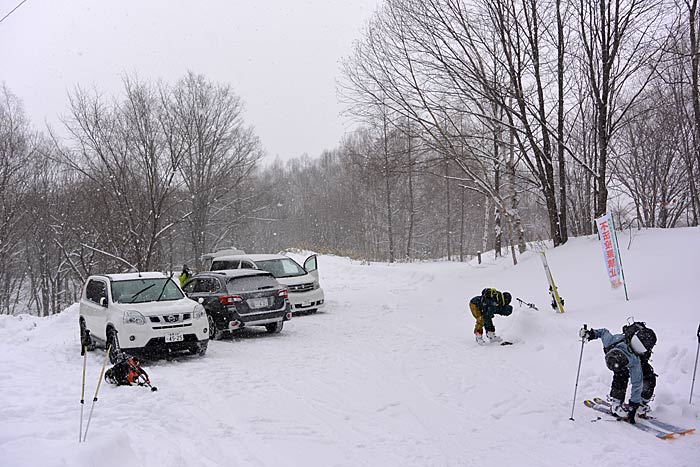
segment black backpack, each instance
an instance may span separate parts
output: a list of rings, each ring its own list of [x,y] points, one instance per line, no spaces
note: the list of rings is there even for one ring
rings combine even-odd
[[[628,345],[631,343],[632,338],[636,335],[637,337],[648,350],[645,355],[648,358],[651,354],[651,350],[657,342],[657,337],[654,331],[646,326],[645,322],[636,322],[623,326],[622,330]]]
[[[493,302],[498,306],[502,307],[509,304],[512,298],[511,294],[508,292],[501,292],[494,288],[486,288],[482,290],[482,300],[485,301],[489,300]]]
[[[130,357],[122,353],[118,358],[117,363],[111,368],[106,371],[104,377],[107,382],[118,385],[129,385],[150,386],[150,380],[146,371],[141,368],[139,360],[135,357]]]

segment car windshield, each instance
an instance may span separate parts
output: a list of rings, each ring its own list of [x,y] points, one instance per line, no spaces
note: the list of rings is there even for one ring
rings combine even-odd
[[[114,302],[123,303],[142,303],[147,302],[177,300],[184,297],[181,291],[174,282],[169,278],[139,278],[139,279],[120,281],[113,281],[111,285],[112,295]]]
[[[255,262],[260,269],[265,270],[271,273],[277,278],[300,276],[307,274],[307,273],[300,265],[290,258],[282,258],[284,259],[261,260]]]

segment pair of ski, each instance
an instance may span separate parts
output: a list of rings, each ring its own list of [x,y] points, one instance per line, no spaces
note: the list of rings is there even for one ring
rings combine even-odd
[[[558,290],[548,264],[545,252],[540,250],[540,257],[542,261],[548,283],[549,283],[549,291],[552,298],[552,307],[560,313],[564,313],[564,302],[560,295],[559,296]]]
[[[660,439],[672,439],[676,434],[683,435],[694,432],[694,428],[682,428],[659,420],[653,417],[641,415],[637,417],[636,423],[630,425],[640,430],[654,435]],[[613,414],[610,412],[611,406],[609,402],[599,398],[595,398],[592,400],[585,400],[584,403],[586,406],[595,410],[609,415],[620,421],[625,420]]]

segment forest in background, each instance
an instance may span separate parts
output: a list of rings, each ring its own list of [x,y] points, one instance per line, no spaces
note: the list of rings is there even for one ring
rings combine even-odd
[[[612,211],[618,228],[697,226],[700,212],[700,99],[697,1],[627,1],[385,0],[341,66],[338,92],[357,127],[318,157],[301,156],[287,161],[265,159],[264,144],[244,119],[244,102],[227,83],[215,83],[192,71],[174,83],[124,76],[122,93],[111,96],[75,87],[60,128],[38,129],[27,117],[20,98],[3,84],[0,88],[0,313],[56,314],[75,301],[84,280],[89,274],[141,270],[178,271],[184,262],[199,270],[202,254],[233,246],[249,252],[275,252],[292,247],[386,262],[437,259],[463,261],[484,250],[510,256],[514,263],[531,242],[548,241],[556,248],[570,237],[594,233],[593,218]]]

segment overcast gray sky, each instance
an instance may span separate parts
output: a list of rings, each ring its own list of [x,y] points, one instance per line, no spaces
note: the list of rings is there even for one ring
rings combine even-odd
[[[254,126],[269,156],[286,159],[306,153],[316,158],[322,150],[335,147],[349,127],[348,119],[339,115],[343,107],[337,102],[336,89],[340,60],[347,55],[381,0],[29,0],[0,24],[0,78],[24,103],[25,109],[37,128],[43,128],[45,119],[55,127],[58,115],[67,113],[67,92],[77,84],[102,90],[109,94],[121,93],[121,75],[137,73],[140,78],[174,82],[189,70],[203,74],[211,81],[230,83],[246,104],[246,121]],[[0,0],[1,18],[22,0]]]

